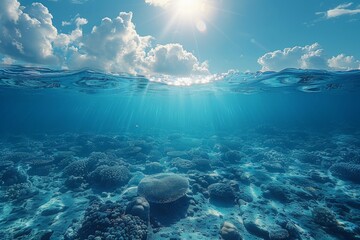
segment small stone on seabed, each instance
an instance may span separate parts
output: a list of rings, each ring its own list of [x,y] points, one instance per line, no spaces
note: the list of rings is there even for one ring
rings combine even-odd
[[[220,234],[222,238],[222,239],[227,240],[238,240],[242,239],[242,238],[238,230],[235,225],[230,222],[226,221],[221,225]]]

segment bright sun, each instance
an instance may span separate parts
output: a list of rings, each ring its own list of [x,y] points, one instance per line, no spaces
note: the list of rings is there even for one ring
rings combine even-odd
[[[178,22],[189,23],[195,24],[196,28],[201,32],[206,32],[206,25],[205,21],[210,17],[211,8],[208,0],[172,0],[170,8],[173,14],[173,18]]]
[[[204,13],[205,7],[205,1],[201,0],[176,0],[178,1],[174,1],[174,10],[178,17],[186,18],[190,18],[199,17],[200,14],[200,18]]]

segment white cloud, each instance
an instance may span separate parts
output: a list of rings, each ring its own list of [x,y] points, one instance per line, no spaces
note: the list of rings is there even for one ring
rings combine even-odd
[[[32,5],[26,8],[20,6],[20,3],[16,0],[2,0],[0,3],[0,52],[10,57],[34,63],[45,63],[49,64],[56,63],[58,59],[53,53],[52,42],[57,38],[57,29],[52,24],[52,17],[47,8],[40,3],[32,3]]]
[[[178,44],[159,45],[151,50],[151,36],[139,36],[132,21],[132,13],[121,12],[116,19],[104,18],[99,26],[94,26],[90,34],[82,38],[81,43],[73,50],[70,67],[91,67],[111,72],[124,72],[131,73],[152,74],[163,73],[161,74],[179,75],[202,74],[208,73],[208,67],[206,63],[200,63],[194,55],[184,50],[182,46]]]
[[[283,50],[278,50],[271,52],[265,54],[258,59],[258,62],[262,67],[261,71],[279,71],[288,68],[313,69],[338,70],[344,70],[359,69],[360,62],[352,56],[345,56],[344,54],[340,54],[329,59],[328,59],[324,53],[324,49],[322,49],[318,43],[315,43],[311,45],[301,46],[297,46],[290,48],[286,48]]]
[[[9,57],[4,57],[2,60],[2,64],[10,65],[15,63],[15,60]]]
[[[60,33],[57,37],[53,42],[53,46],[65,49],[71,44],[72,44],[78,39],[81,37],[82,37],[82,29],[78,28],[74,30],[69,34]]]
[[[77,4],[83,4],[87,2],[89,0],[71,0],[72,3]]]
[[[283,50],[278,50],[271,52],[267,53],[258,59],[258,63],[262,66],[262,71],[277,71],[281,70],[285,68],[311,68],[322,69],[327,67],[326,60],[323,56],[323,51],[320,47],[318,43],[313,43],[315,44],[304,46],[305,47],[297,46],[290,48],[286,48]]]
[[[165,7],[173,0],[145,0],[145,2],[151,5],[163,7]]]
[[[78,16],[75,20],[76,27],[78,28],[83,25],[86,25],[88,22],[88,20],[84,18],[79,17]]]
[[[20,3],[16,1],[10,0],[4,0],[0,1],[0,22],[3,23],[7,21],[11,21],[16,22],[18,21],[19,17],[22,13],[20,9],[19,10],[20,4]]]
[[[355,59],[355,57],[353,56],[347,56],[343,54],[340,54],[336,56],[331,57],[333,58],[328,59],[328,66],[335,70],[343,70],[360,69],[360,61]]]
[[[82,35],[83,37],[82,25],[86,25],[88,23],[87,19],[78,17],[74,20],[71,21],[74,22],[76,26],[76,28],[69,33],[71,34],[66,34],[64,33],[58,34],[56,38],[53,42],[53,46],[62,50],[58,53],[58,55],[62,55],[62,60],[64,64],[66,64],[66,60],[65,59],[68,52],[69,48],[72,49],[74,48],[74,45],[79,44],[79,40],[81,40]],[[71,24],[70,21],[69,24]]]
[[[145,60],[148,65],[150,70],[153,72],[165,74],[176,75],[206,74],[209,74],[207,62],[200,63],[196,57],[192,53],[188,52],[179,44],[168,44],[166,45],[159,45],[149,51]]]
[[[114,19],[104,18],[99,26],[94,26],[90,34],[81,38],[81,43],[77,47],[77,51],[73,53],[70,66],[83,67],[91,67],[112,72],[124,72],[135,73],[143,70],[142,61],[146,54],[145,49],[149,46],[151,37],[147,36],[142,37],[138,35],[132,22],[132,13],[126,13],[122,12]]]
[[[5,57],[26,62],[53,65],[64,68],[80,68],[87,67],[115,73],[124,72],[136,74],[142,74],[155,75],[159,73],[175,75],[205,74],[209,72],[207,62],[202,63],[191,53],[178,44],[159,45],[152,49],[151,43],[152,37],[139,35],[132,20],[132,13],[121,12],[116,18],[112,19],[106,17],[102,19],[101,24],[93,27],[91,33],[83,34],[82,26],[88,23],[87,19],[78,17],[70,22],[63,22],[63,25],[75,24],[76,28],[69,33],[59,33],[52,23],[52,17],[47,8],[40,3],[34,3],[29,7],[20,6],[19,0],[0,0],[0,51]]]
[[[79,17],[79,14],[76,15],[76,16],[69,21],[62,21],[62,26],[68,26],[74,24],[75,24],[77,28],[78,28],[83,25],[86,25],[88,22],[89,21],[85,18]]]
[[[352,15],[359,14],[360,12],[360,7],[354,8],[355,9],[350,9],[348,8],[354,4],[352,3],[345,3],[347,4],[342,4],[338,6],[333,9],[331,9],[325,12],[325,16],[328,18],[333,18],[345,15]]]
[[[71,25],[71,22],[66,21],[62,21],[62,26],[67,26]]]

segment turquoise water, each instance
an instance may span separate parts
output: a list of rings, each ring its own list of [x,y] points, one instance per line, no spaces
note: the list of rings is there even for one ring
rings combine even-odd
[[[30,132],[81,132],[100,133],[135,132],[178,131],[186,133],[213,134],[225,132],[243,131],[263,125],[268,125],[280,128],[309,128],[313,130],[354,127],[359,127],[360,117],[359,101],[360,71],[334,73],[321,71],[288,70],[278,73],[267,73],[245,74],[236,73],[223,76],[219,80],[204,84],[195,84],[191,86],[176,86],[152,82],[141,76],[112,76],[90,71],[70,72],[31,68],[12,67],[2,70],[0,77],[1,96],[0,109],[2,118],[0,126],[1,131],[12,133]]]
[[[360,239],[360,106],[360,71],[339,72],[287,69],[280,72],[252,73],[231,73],[214,75],[205,79],[191,79],[164,77],[148,78],[143,76],[103,74],[92,70],[74,71],[56,71],[48,69],[14,66],[2,66],[0,70],[0,207],[0,232],[5,239],[101,239],[226,239],[223,230],[224,220],[233,224],[234,239],[295,239]],[[152,189],[148,191],[162,194],[154,201],[145,191],[137,192],[137,188],[149,177],[157,176],[163,179],[163,173],[185,178],[189,187],[177,192],[176,180],[154,185],[170,189]],[[141,214],[127,210],[136,196],[143,196],[150,209]],[[204,83],[190,84],[195,81]]]

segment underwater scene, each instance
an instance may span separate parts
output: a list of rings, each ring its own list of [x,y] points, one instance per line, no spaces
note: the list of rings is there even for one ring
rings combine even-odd
[[[211,76],[207,83],[187,85],[184,78],[150,79],[140,75],[111,75],[91,70],[75,71],[8,65],[0,68],[0,239],[90,239],[94,240],[197,239],[251,240],[264,239],[319,240],[360,239],[360,71],[332,72],[317,70],[286,69],[280,72],[230,73]]]

